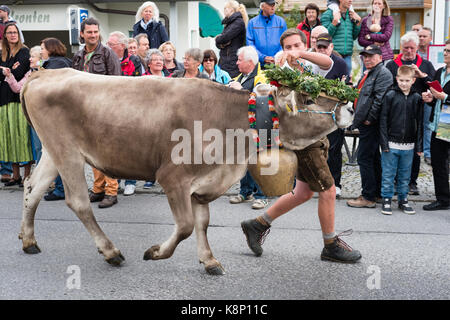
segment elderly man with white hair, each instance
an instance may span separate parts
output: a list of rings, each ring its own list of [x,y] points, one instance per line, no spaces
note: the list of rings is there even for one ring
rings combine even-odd
[[[141,63],[138,57],[129,54],[127,49],[128,45],[128,38],[123,33],[119,31],[115,31],[110,34],[107,42],[107,46],[116,54],[120,61],[121,67],[122,75],[129,76],[141,76]]]
[[[258,54],[256,50],[253,46],[246,46],[240,48],[237,52],[238,59],[237,64],[240,74],[228,85],[236,89],[244,89],[252,91],[257,84],[266,82],[266,78],[264,76],[259,61]]]
[[[253,91],[258,84],[267,82],[265,77],[261,70],[257,50],[252,46],[246,46],[240,48],[237,52],[238,59],[237,64],[238,68],[241,73],[228,84],[231,88]],[[246,175],[240,180],[240,190],[239,194],[230,198],[230,203],[235,204],[253,201],[252,206],[253,209],[264,209],[268,204],[268,200],[249,172],[247,171]],[[264,129],[268,130],[272,129],[272,120],[268,105],[268,96],[257,97],[256,106],[256,129],[260,130]],[[270,136],[268,133],[265,143],[270,144]]]
[[[319,35],[324,33],[328,33],[328,29],[325,27],[321,25],[315,27],[311,30],[310,41],[310,47],[309,51],[315,51],[317,50],[316,46],[317,42],[317,39]]]
[[[139,34],[143,33],[147,34],[150,46],[150,48],[154,48],[158,49],[160,45],[169,40],[167,32],[163,24],[159,20],[159,10],[154,2],[147,1],[142,4],[137,11],[136,16],[136,22],[133,27],[133,37],[135,37]]]
[[[386,66],[392,73],[394,80],[394,86],[397,85],[396,79],[398,68],[403,65],[410,65],[415,71],[415,77],[416,79],[410,91],[415,91],[420,94],[427,91],[429,87],[426,83],[434,78],[436,71],[430,61],[424,59],[418,54],[419,42],[419,38],[416,32],[411,31],[403,35],[400,40],[401,46],[401,52],[396,59],[388,62]],[[409,188],[410,188],[409,194],[414,195],[419,195],[419,191],[417,187],[417,180],[420,169],[420,158],[415,151],[414,155]]]

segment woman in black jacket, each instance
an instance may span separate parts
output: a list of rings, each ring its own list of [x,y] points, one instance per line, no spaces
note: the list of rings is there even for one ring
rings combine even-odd
[[[428,204],[423,206],[423,209],[428,211],[437,210],[448,210],[450,206],[449,162],[450,140],[448,136],[444,137],[439,135],[438,130],[438,124],[440,120],[446,119],[447,133],[450,126],[448,122],[450,118],[450,40],[447,40],[444,48],[444,60],[445,66],[437,70],[434,79],[438,81],[444,90],[440,92],[430,87],[431,92],[429,91],[422,93],[423,100],[432,106],[432,111],[430,117],[430,128],[432,131],[430,146],[431,156],[431,166],[432,166],[436,200]]]
[[[149,47],[150,49],[154,48],[158,49],[160,45],[169,40],[167,32],[163,24],[159,20],[159,11],[155,3],[148,1],[143,4],[138,10],[136,14],[136,22],[133,28],[133,37],[135,37],[139,34],[143,33],[147,34],[149,42]]]
[[[236,63],[238,59],[237,55],[237,51],[240,47],[245,46],[246,40],[246,27],[248,20],[245,6],[234,0],[229,0],[224,7],[224,13],[225,17],[222,22],[224,29],[222,33],[215,38],[216,45],[220,50],[220,55],[219,66],[224,70],[228,72],[231,78],[235,78],[240,73]]]
[[[63,43],[59,40],[55,38],[47,38],[41,41],[41,56],[43,60],[43,65],[41,66],[45,69],[51,69],[70,68],[72,64],[71,60],[65,57],[67,52],[66,48]],[[65,199],[64,187],[60,176],[59,174],[55,181],[55,189],[43,197],[47,201],[61,200]]]
[[[20,99],[19,94],[14,92],[6,81],[4,72],[0,72],[0,161],[7,162],[12,162],[13,175],[10,181],[6,182],[5,186],[21,185],[22,181],[19,164],[25,162],[25,167],[24,178],[29,175],[33,158],[30,136],[29,126],[21,108]],[[30,57],[29,50],[21,41],[18,27],[13,23],[8,23],[3,31],[2,46],[2,52],[0,62],[0,67],[7,68],[10,70],[16,81],[20,82],[30,69]]]

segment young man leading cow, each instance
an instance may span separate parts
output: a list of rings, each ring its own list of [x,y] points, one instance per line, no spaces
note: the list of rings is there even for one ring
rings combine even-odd
[[[336,191],[333,178],[327,165],[327,155],[329,144],[327,138],[323,138],[302,150],[294,150],[298,160],[298,168],[296,184],[293,192],[282,196],[262,215],[254,219],[243,221],[241,225],[249,247],[256,256],[260,256],[263,251],[261,244],[273,221],[289,211],[311,199],[315,191],[319,193],[319,200],[318,213],[323,235],[324,243],[321,259],[349,263],[357,262],[361,257],[360,252],[352,249],[339,238],[335,231],[335,203]],[[287,29],[279,39],[284,52],[280,64],[293,69],[301,70],[309,66],[314,72],[324,76],[333,68],[333,60],[325,54],[307,51],[305,35],[299,29]],[[306,165],[308,158],[313,160]]]

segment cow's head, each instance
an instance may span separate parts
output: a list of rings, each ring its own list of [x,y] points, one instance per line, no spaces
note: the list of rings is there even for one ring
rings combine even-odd
[[[270,91],[274,98],[274,106],[279,117],[280,121],[280,139],[285,146],[291,149],[302,149],[311,144],[319,140],[339,127],[344,128],[350,126],[353,120],[353,111],[351,103],[345,103],[325,97],[319,96],[314,102],[307,96],[290,89],[284,86],[276,87],[266,84],[262,84],[255,88],[256,95]]]

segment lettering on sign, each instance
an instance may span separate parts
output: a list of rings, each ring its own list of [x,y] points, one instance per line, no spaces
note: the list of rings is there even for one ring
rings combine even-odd
[[[11,12],[11,17],[15,20],[20,24],[34,23],[43,24],[49,24],[50,22],[50,14],[46,14],[38,13],[36,10],[32,13],[16,13],[13,9]]]

